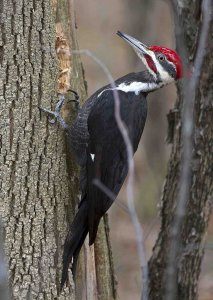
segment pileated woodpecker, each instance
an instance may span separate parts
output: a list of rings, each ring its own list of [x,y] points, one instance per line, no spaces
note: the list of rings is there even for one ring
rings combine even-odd
[[[60,116],[60,109],[63,104],[64,98],[62,97],[54,112],[44,109],[43,110],[55,117],[66,131],[69,140],[78,162],[81,167],[80,183],[81,191],[81,199],[76,216],[70,227],[65,241],[63,257],[63,267],[61,283],[61,289],[67,278],[69,265],[71,262],[73,275],[75,274],[77,261],[80,250],[88,233],[89,233],[89,245],[93,244],[95,240],[99,223],[101,218],[107,211],[112,204],[120,190],[127,175],[128,170],[127,155],[126,147],[121,133],[115,119],[115,115],[113,89],[118,91],[120,102],[120,114],[123,121],[125,123],[134,152],[136,151],[144,128],[147,114],[147,102],[146,98],[149,93],[158,89],[178,79],[182,76],[182,66],[180,57],[176,52],[166,47],[154,46],[147,47],[143,43],[128,35],[118,31],[117,34],[132,46],[146,67],[146,71],[128,74],[121,78],[115,81],[115,87],[108,85],[103,87],[94,93],[84,104],[79,110],[77,117],[72,127],[69,127]],[[114,198],[111,197],[94,184],[94,179],[97,179],[113,193]]]

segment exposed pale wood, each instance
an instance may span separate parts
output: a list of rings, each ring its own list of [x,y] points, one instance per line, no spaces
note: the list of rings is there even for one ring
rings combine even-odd
[[[39,106],[53,109],[57,100],[56,91],[64,92],[69,86],[78,91],[82,99],[85,99],[85,86],[82,67],[79,56],[71,56],[71,49],[77,49],[77,44],[74,32],[75,25],[72,2],[66,1],[33,0],[25,2],[21,0],[3,0],[0,10],[1,15],[0,48],[0,196],[1,202],[0,211],[5,231],[5,249],[10,272],[10,282],[11,298],[16,299],[85,299],[96,299],[88,296],[87,286],[91,286],[89,282],[85,282],[86,274],[89,270],[86,266],[92,259],[94,278],[96,278],[95,258],[83,251],[79,269],[79,273],[75,290],[72,280],[59,297],[60,278],[62,250],[68,223],[72,220],[79,196],[78,175],[78,168],[72,158],[68,153],[63,132],[58,125],[53,126],[48,123],[46,116],[40,113]],[[74,116],[71,108],[68,104],[63,110],[63,114],[69,122]],[[103,246],[103,255],[109,255],[107,239],[104,235]],[[65,50],[64,54],[54,50],[63,45]],[[107,291],[115,288],[107,283],[105,287]],[[109,277],[113,269],[109,268]],[[98,289],[95,282],[94,289]],[[101,282],[101,273],[98,274]]]

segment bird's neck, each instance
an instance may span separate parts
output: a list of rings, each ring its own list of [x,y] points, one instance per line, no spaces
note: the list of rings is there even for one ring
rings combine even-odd
[[[158,89],[162,87],[163,85],[162,83],[150,82],[137,81],[134,81],[126,83],[125,82],[118,85],[116,89],[125,92],[132,92],[138,95],[141,93],[149,93]]]
[[[106,88],[105,86],[101,91],[100,90],[97,97],[99,98],[105,91],[114,90],[122,91],[126,93],[133,93],[136,95],[138,95],[142,93],[146,94],[156,90],[164,86],[166,83],[163,82],[156,78],[146,70],[141,72],[135,73],[131,73],[124,76],[115,81],[115,86],[117,87],[111,87],[109,84]]]
[[[141,93],[149,93],[158,89],[162,87],[164,84],[163,82],[153,76],[147,71],[142,71],[144,72],[132,73],[131,73],[121,78],[120,80],[116,81],[116,85],[117,89],[122,91],[125,92],[132,92],[138,95]]]

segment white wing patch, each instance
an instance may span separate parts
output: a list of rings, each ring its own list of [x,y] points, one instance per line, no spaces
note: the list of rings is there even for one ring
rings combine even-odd
[[[115,88],[109,88],[102,91],[98,95],[99,98],[102,94],[104,92],[108,90],[119,90],[127,93],[130,92],[134,92],[136,96],[140,94],[140,92],[147,92],[152,91],[159,88],[164,84],[160,83],[157,83],[159,84],[152,82],[142,82],[134,81],[130,83],[126,83],[124,82],[120,84]]]
[[[95,154],[90,153],[90,155],[93,162],[95,158]]]

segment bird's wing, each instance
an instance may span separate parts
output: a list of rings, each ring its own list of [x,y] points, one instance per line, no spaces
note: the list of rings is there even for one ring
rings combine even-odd
[[[87,191],[88,192],[87,199],[89,202],[89,226],[90,244],[92,244],[96,236],[98,226],[100,219],[110,207],[118,193],[126,177],[128,170],[126,147],[122,136],[115,119],[113,91],[108,90],[103,93],[98,101],[94,105],[90,113],[88,120],[89,142],[87,153],[87,182],[88,186]],[[121,101],[121,117],[127,128],[132,145],[135,153],[144,127],[146,116],[146,99],[142,97],[137,96],[133,93],[125,93],[120,91],[119,93]],[[103,185],[115,195],[115,197],[111,198],[96,185],[94,185],[94,179]]]

